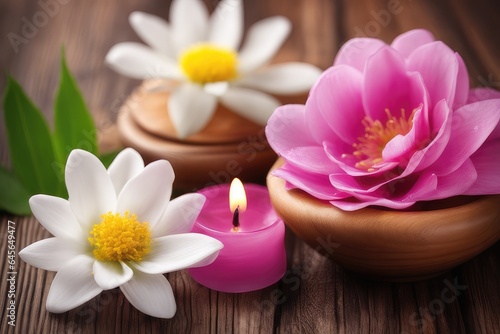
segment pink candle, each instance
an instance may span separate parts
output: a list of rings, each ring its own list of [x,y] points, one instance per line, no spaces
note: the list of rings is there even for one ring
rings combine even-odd
[[[259,185],[249,184],[245,186],[247,203],[244,204],[245,190],[232,188],[233,202],[230,207],[229,192],[230,186],[225,184],[206,188],[198,192],[205,195],[207,200],[191,232],[206,234],[219,240],[225,245],[217,258],[212,264],[204,267],[188,269],[191,277],[200,284],[217,291],[238,293],[257,290],[273,284],[282,278],[286,270],[286,257],[284,245],[284,233],[285,229],[283,221],[279,218],[271,205],[267,188]],[[238,214],[233,213],[238,207]]]

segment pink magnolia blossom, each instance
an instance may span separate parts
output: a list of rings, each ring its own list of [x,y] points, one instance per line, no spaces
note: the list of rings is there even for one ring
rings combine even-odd
[[[312,89],[305,105],[285,105],[275,110],[266,127],[266,134],[271,146],[287,163],[273,174],[286,180],[288,189],[299,188],[317,198],[349,211],[372,205],[401,209],[409,207],[418,201],[429,201],[460,195],[500,194],[500,92],[488,88],[469,89],[469,77],[462,58],[441,41],[436,41],[430,32],[423,30],[413,30],[399,36],[389,46],[380,40],[368,38],[356,38],[349,41],[341,48],[332,67],[325,71]]]

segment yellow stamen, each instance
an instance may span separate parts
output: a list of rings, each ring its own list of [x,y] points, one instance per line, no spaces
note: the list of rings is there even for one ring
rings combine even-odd
[[[140,261],[144,256],[150,252],[151,238],[151,234],[148,222],[139,222],[135,214],[131,214],[127,211],[123,216],[118,213],[109,212],[101,216],[101,223],[94,225],[91,231],[88,240],[94,249],[93,252],[95,259],[103,261]]]
[[[204,84],[213,82],[226,81],[233,79],[237,76],[237,54],[231,50],[209,44],[200,44],[187,49],[180,57],[180,65],[186,76],[192,81],[197,83]]]
[[[382,152],[389,141],[398,135],[405,135],[411,130],[413,123],[413,119],[416,109],[415,109],[407,120],[405,109],[401,109],[401,116],[398,118],[392,115],[389,109],[385,108],[385,112],[388,118],[384,126],[380,120],[373,120],[368,116],[365,117],[362,122],[365,128],[365,135],[358,138],[359,143],[354,143],[353,146],[355,150],[352,154],[360,161],[355,164],[356,168],[369,171],[374,171],[373,166],[383,161]]]

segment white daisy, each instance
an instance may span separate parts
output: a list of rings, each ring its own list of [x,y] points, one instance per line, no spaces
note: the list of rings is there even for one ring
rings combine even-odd
[[[86,302],[102,291],[119,287],[131,304],[144,313],[161,318],[170,318],[176,313],[176,305],[171,286],[162,274],[190,267],[204,266],[214,261],[223,245],[217,240],[207,236],[189,232],[205,201],[202,194],[188,194],[170,201],[174,173],[169,161],[159,160],[146,166],[138,153],[132,149],[125,149],[116,158],[107,171],[102,164],[94,155],[82,150],[72,150],[66,165],[65,178],[70,200],[44,195],[35,195],[30,200],[31,209],[36,218],[54,237],[39,241],[23,249],[19,254],[24,261],[38,268],[57,272],[47,298],[47,311],[55,313],[65,312]]]
[[[150,46],[132,42],[119,43],[111,48],[106,57],[106,62],[115,70],[124,75],[139,79],[152,78],[163,78],[176,82],[167,106],[172,121],[180,138],[184,138],[201,130],[211,118],[219,102],[235,112],[259,124],[265,125],[272,112],[280,105],[279,101],[268,93],[281,95],[303,93],[307,92],[321,73],[320,69],[310,64],[295,62],[286,63],[263,67],[274,55],[287,37],[291,29],[291,22],[283,16],[277,16],[264,19],[251,26],[247,33],[245,42],[239,50],[243,32],[243,6],[241,0],[221,0],[211,17],[201,0],[174,0],[171,5],[169,23],[158,17],[140,12],[133,12],[128,19],[135,32]]]

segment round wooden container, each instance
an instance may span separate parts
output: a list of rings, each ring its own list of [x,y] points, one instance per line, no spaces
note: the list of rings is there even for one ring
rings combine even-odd
[[[415,211],[399,211],[369,208],[348,212],[335,207],[325,201],[321,201],[298,189],[286,190],[284,180],[273,176],[271,172],[285,162],[281,157],[272,168],[268,175],[267,180],[271,200],[278,214],[292,231],[312,247],[346,269],[360,274],[368,278],[389,281],[414,281],[438,275],[470,259],[488,248],[500,239],[500,195],[474,197],[459,197],[441,201],[424,203]]]

